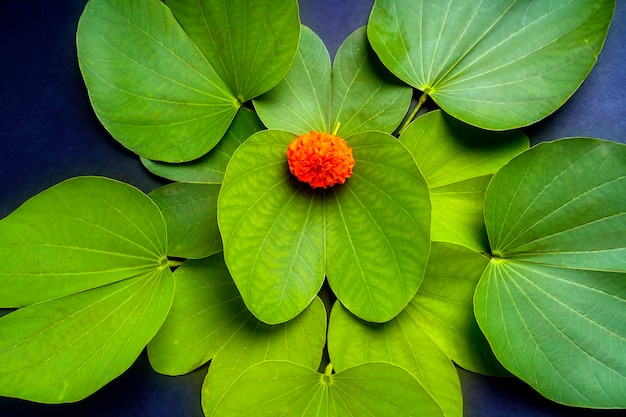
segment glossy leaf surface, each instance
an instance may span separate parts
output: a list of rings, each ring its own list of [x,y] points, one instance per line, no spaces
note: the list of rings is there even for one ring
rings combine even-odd
[[[497,357],[508,369],[550,399],[570,405],[589,407],[624,407],[626,395],[626,321],[622,319],[626,310],[626,244],[624,229],[626,222],[626,145],[592,139],[576,138],[541,144],[515,158],[495,176],[487,192],[485,211],[487,228],[494,255],[478,286],[475,297],[475,314]]]
[[[197,259],[206,257],[221,251],[222,245],[217,223],[217,200],[220,188],[219,184],[199,184],[175,182],[155,189],[149,195],[162,212],[168,231],[168,245],[167,252],[168,256],[191,259]]]
[[[147,169],[154,174],[173,181],[196,183],[205,183],[220,184],[229,161],[234,152],[248,137],[264,128],[260,120],[252,110],[241,108],[222,139],[209,153],[195,160],[181,163],[168,163],[141,158],[142,162]]]
[[[375,3],[368,25],[368,36],[373,47],[384,64],[397,76],[414,87],[426,93],[445,111],[464,122],[488,129],[503,130],[526,126],[543,118],[561,106],[579,86],[594,65],[603,43],[613,14],[614,0],[573,0],[554,2],[539,0],[520,2],[516,1],[448,0],[443,1],[381,0]]]
[[[367,415],[376,417],[393,416],[415,416],[415,410],[420,410],[420,415],[427,417],[444,416],[439,407],[410,374],[401,368],[387,363],[367,363],[330,375],[323,375],[302,366],[287,361],[267,361],[251,367],[233,384],[215,412],[215,416],[277,415],[306,417],[311,416],[360,416]]]
[[[132,151],[146,158],[171,162],[188,161],[202,156],[217,144],[232,121],[240,105],[235,96],[180,26],[167,7],[159,0],[124,1],[120,0],[90,0],[80,19],[77,34],[78,57],[81,71],[97,116],[112,136]]]
[[[365,28],[358,29],[349,36],[340,47],[331,70],[331,62],[325,46],[319,37],[307,28],[303,26],[301,43],[295,62],[283,81],[268,93],[254,100],[255,107],[264,123],[271,129],[284,130],[298,135],[314,131],[332,132],[336,125],[338,129],[337,134],[344,138],[368,131],[378,131],[392,133],[406,114],[411,98],[411,90],[392,75],[380,62],[367,43]]]
[[[297,0],[203,0],[199,1],[181,0],[169,0],[167,3],[180,23],[241,103],[245,102],[269,90],[283,78],[291,65],[297,48],[300,30],[300,24]]]
[[[326,311],[323,304],[319,298],[315,298],[311,304],[299,315],[294,319],[286,323],[271,326],[260,322],[250,315],[248,320],[238,327],[226,346],[216,354],[210,365],[209,370],[202,389],[202,405],[205,416],[231,415],[216,411],[221,407],[225,396],[231,392],[233,385],[246,370],[259,363],[271,360],[280,360],[299,365],[313,372],[319,368],[325,342],[326,328]],[[247,403],[249,397],[244,397],[239,397],[240,402]]]
[[[330,317],[328,337],[328,348],[331,362],[338,372],[359,365],[371,362],[388,362],[404,369],[414,376],[425,390],[441,408],[446,417],[462,417],[462,399],[460,383],[456,369],[450,360],[407,312],[408,307],[391,321],[381,324],[364,322],[350,313],[339,303],[335,303]]]
[[[369,321],[387,321],[400,312],[414,295],[422,279],[429,248],[430,204],[426,184],[410,155],[396,139],[386,134],[373,132],[350,137],[349,142],[356,162],[353,176],[342,185],[320,191],[296,180],[288,170],[285,152],[294,135],[271,130],[256,134],[240,147],[233,157],[227,171],[218,202],[218,220],[224,243],[225,260],[248,308],[259,318],[270,323],[286,321],[298,314],[310,301],[320,288],[326,274],[334,292],[352,312]]]
[[[5,307],[19,307],[87,290],[154,271],[166,264],[166,228],[161,214],[156,205],[144,194],[135,188],[111,179],[96,177],[78,177],[58,184],[33,197],[0,222],[0,255],[4,260],[0,265],[0,306]]]
[[[489,248],[484,221],[483,205],[485,192],[493,174],[516,155],[529,148],[529,140],[521,131],[492,132],[479,129],[458,121],[439,110],[427,113],[415,120],[403,133],[399,139],[409,150],[428,183],[431,192],[432,210],[431,236],[433,240],[456,243],[480,252],[488,252]]]

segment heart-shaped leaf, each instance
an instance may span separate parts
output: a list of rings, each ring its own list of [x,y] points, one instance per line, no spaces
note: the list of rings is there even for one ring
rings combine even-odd
[[[427,186],[412,158],[403,146],[392,136],[378,132],[366,133],[349,138],[355,160],[354,175],[343,184],[323,191],[311,189],[308,184],[299,182],[288,171],[286,150],[294,135],[284,132],[269,130],[254,135],[237,150],[227,170],[218,202],[218,221],[223,240],[225,260],[248,308],[263,321],[276,323],[288,320],[301,312],[320,289],[326,274],[333,291],[353,313],[369,321],[387,321],[400,312],[415,294],[423,276],[429,249],[430,205]]]
[[[441,417],[443,413],[437,404],[411,375],[403,369],[388,363],[366,363],[335,374],[320,374],[300,365],[284,361],[267,361],[251,367],[232,385],[215,411],[214,416],[274,415],[306,417],[311,416],[361,416],[366,415],[375,417],[398,416],[414,416],[417,409],[423,417]]]
[[[217,200],[220,187],[219,184],[197,184],[176,182],[155,189],[149,195],[161,210],[168,229],[168,246],[167,250],[168,256],[192,259],[203,258],[222,251],[222,243],[217,224]]]
[[[192,161],[180,163],[168,163],[141,158],[142,163],[151,172],[161,177],[174,181],[193,183],[206,183],[221,184],[228,163],[233,153],[248,137],[265,128],[260,120],[252,110],[241,108],[222,139],[210,152],[202,157]]]
[[[287,73],[296,53],[300,31],[298,5],[296,0],[202,0],[198,1],[178,0],[168,0],[167,4],[183,27],[241,103],[256,97],[274,87]]]
[[[502,130],[525,126],[544,118],[563,104],[581,84],[595,63],[607,33],[614,9],[614,0],[579,0],[552,2],[540,0],[487,2],[480,0],[377,0],[374,5],[368,24],[368,36],[373,48],[387,67],[402,80],[427,94],[446,112],[463,121],[484,128]]]
[[[477,288],[475,296],[475,313],[479,324],[503,365],[548,398],[568,405],[588,407],[626,407],[626,322],[623,317],[626,306],[626,200],[626,145],[591,139],[577,138],[541,144],[515,158],[495,175],[486,193],[485,214],[488,233],[494,255]]]
[[[322,302],[319,298],[315,298],[311,304],[296,318],[286,323],[270,326],[260,322],[252,317],[236,329],[227,344],[221,351],[217,353],[210,364],[209,371],[202,387],[202,406],[205,416],[234,415],[240,414],[223,414],[216,411],[238,377],[253,365],[269,360],[282,360],[297,364],[313,372],[319,368],[326,336],[326,311]]]
[[[156,0],[127,1],[119,0],[90,0],[80,19],[77,32],[77,45],[80,68],[96,114],[111,135],[128,148],[146,158],[171,162],[188,161],[202,156],[217,144],[229,126],[241,104],[177,22],[163,2]]]
[[[165,254],[167,237],[164,220],[155,204],[149,198],[134,187],[105,178],[81,177],[65,181],[33,197],[0,222],[0,254],[5,260],[0,267],[1,305],[11,307],[27,306],[0,318],[0,395],[48,403],[73,402],[86,397],[125,371],[135,360],[163,322],[171,305],[174,292],[174,283]]]
[[[351,314],[339,303],[335,303],[331,313],[328,334],[328,349],[331,361],[335,369],[340,372],[358,365],[371,362],[387,362],[401,367],[413,375],[419,382],[427,393],[438,403],[446,417],[462,417],[462,399],[460,383],[456,369],[451,361],[405,310],[392,320],[381,324],[364,322]]]
[[[489,252],[483,212],[484,195],[492,175],[512,158],[529,147],[529,140],[521,131],[491,132],[476,128],[459,121],[438,110],[427,113],[412,122],[399,138],[411,153],[415,161],[428,183],[431,192],[432,212],[431,239],[438,241],[445,241],[459,244],[480,252]]]
[[[81,177],[68,180],[54,186],[33,197],[0,222],[0,256],[3,260],[0,264],[0,307],[19,307],[87,290],[157,270],[167,264],[166,251],[166,227],[159,209],[149,198],[134,187],[109,179],[97,177]]]
[[[295,62],[283,81],[272,90],[254,100],[259,116],[268,128],[288,131],[295,134],[303,134],[311,131],[330,132],[338,125],[337,134],[345,138],[368,131],[378,131],[392,133],[405,116],[411,100],[411,89],[397,80],[380,62],[368,44],[364,27],[353,32],[344,42],[339,49],[331,71],[330,59],[326,48],[320,38],[308,28],[303,27],[301,41]]]

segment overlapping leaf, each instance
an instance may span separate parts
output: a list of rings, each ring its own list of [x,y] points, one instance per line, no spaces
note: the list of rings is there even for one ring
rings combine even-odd
[[[478,286],[475,297],[475,315],[497,357],[509,370],[552,400],[571,405],[589,407],[626,407],[626,322],[624,314],[626,310],[626,199],[626,145],[580,138],[541,144],[515,158],[494,177],[486,195],[485,212],[487,229],[494,256]]]
[[[300,25],[297,0],[203,0],[199,1],[183,0],[168,0],[168,4],[177,19],[228,86],[242,104],[274,87],[286,74],[294,58],[299,41]]]
[[[156,0],[129,2],[117,0],[90,0],[80,20],[77,35],[79,63],[96,114],[110,133],[125,146],[147,159],[169,162],[189,161],[203,156],[221,139],[242,104],[274,87],[286,74],[296,53],[299,38],[300,26],[297,2],[293,0],[250,2],[245,0],[227,1],[168,1],[177,18],[163,2]]]
[[[248,137],[264,128],[260,120],[252,110],[241,108],[224,136],[220,141],[209,153],[202,157],[192,161],[181,163],[168,163],[141,158],[143,165],[151,172],[168,180],[192,183],[205,183],[220,184],[229,161],[234,152]]]
[[[167,235],[164,221],[157,207],[147,196],[131,186],[109,179],[93,177],[83,177],[65,181],[33,197],[0,223],[0,252],[5,261],[0,269],[2,306],[26,306],[0,318],[0,395],[49,403],[72,402],[85,398],[119,375],[131,365],[161,325],[170,307],[174,291],[174,282],[165,256]]]
[[[167,250],[168,256],[191,259],[197,259],[206,257],[221,251],[222,245],[217,223],[217,200],[220,187],[219,184],[200,184],[176,182],[155,189],[149,195],[162,212],[168,231],[168,246]]]
[[[375,417],[398,416],[414,416],[417,409],[423,417],[440,417],[444,415],[438,406],[413,377],[402,368],[386,363],[366,363],[335,374],[320,374],[305,367],[286,361],[267,361],[249,368],[230,388],[215,412],[215,416],[276,415],[299,417],[318,416],[327,416],[331,417],[348,416],[354,417],[366,415]]]
[[[528,148],[529,140],[521,131],[491,132],[476,128],[458,121],[439,110],[425,114],[414,121],[402,134],[399,139],[409,150],[428,183],[431,192],[432,210],[431,238],[435,241],[445,241],[460,244],[479,252],[488,252],[489,248],[484,221],[483,207],[484,195],[492,175],[513,157]]]
[[[33,197],[0,222],[0,255],[4,261],[0,263],[0,307],[19,307],[83,291],[150,272],[166,265],[166,227],[161,214],[157,207],[149,198],[134,187],[110,179],[95,177],[80,177],[65,181]]]
[[[354,174],[342,185],[323,191],[311,189],[307,184],[298,182],[289,172],[285,152],[294,135],[288,133],[270,130],[255,134],[236,151],[227,170],[218,203],[218,221],[223,238],[225,260],[248,308],[263,321],[274,323],[289,320],[305,308],[320,288],[326,274],[334,292],[353,313],[369,321],[387,321],[400,312],[415,294],[423,276],[429,249],[430,204],[426,184],[408,152],[395,138],[382,133],[370,132],[348,138],[355,160]]]
[[[406,310],[387,323],[378,324],[365,322],[350,314],[340,303],[336,303],[331,312],[328,336],[328,348],[331,362],[338,372],[369,362],[387,362],[403,368],[417,379],[430,398],[438,404],[446,417],[462,417],[462,397],[459,379],[455,367],[446,355],[421,328]]]
[[[316,297],[313,302],[296,318],[286,323],[271,326],[260,322],[249,315],[247,321],[237,328],[232,337],[221,351],[217,353],[210,364],[209,371],[202,387],[202,408],[206,416],[221,416],[240,415],[226,413],[219,411],[229,400],[224,398],[233,391],[233,385],[244,372],[251,367],[262,362],[275,360],[286,361],[314,372],[319,368],[326,334],[326,311],[320,299]],[[244,404],[249,404],[262,396],[261,390],[252,397],[246,396],[237,397],[237,401]],[[257,380],[258,388],[266,385],[263,380]]]
[[[331,132],[335,126],[339,126],[337,133],[344,138],[368,131],[378,131],[392,133],[406,114],[411,98],[411,90],[401,83],[386,70],[371,50],[367,41],[365,28],[359,29],[350,35],[338,50],[332,69],[329,55],[321,39],[308,28],[303,27],[301,43],[294,64],[283,81],[270,91],[254,100],[255,107],[260,117],[268,128],[288,131],[295,134],[301,134],[313,131]]]
[[[374,5],[368,24],[368,36],[373,48],[386,66],[401,79],[427,94],[444,110],[458,119],[483,128],[502,130],[528,125],[543,118],[560,107],[579,86],[594,65],[605,38],[614,8],[614,0],[573,0],[554,2],[540,0],[487,2],[480,0],[447,0],[443,1],[411,0],[378,0]]]
[[[473,313],[473,298],[476,287],[488,263],[488,258],[483,255],[456,244],[440,242],[433,242],[424,280],[417,294],[404,311],[407,316],[441,348],[447,356],[460,366],[473,372],[490,375],[508,375],[508,373],[496,359],[484,336],[479,328]]]
[[[231,91],[173,17],[169,9],[159,0],[144,0],[131,2],[119,0],[90,0],[82,14],[77,31],[77,43],[80,68],[94,109],[99,119],[111,134],[126,147],[146,158],[171,162],[187,161],[200,157],[217,144],[236,114],[240,104]]]

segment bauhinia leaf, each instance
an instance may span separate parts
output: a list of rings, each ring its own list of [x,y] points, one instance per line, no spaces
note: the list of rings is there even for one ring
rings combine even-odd
[[[340,47],[331,70],[330,58],[326,48],[321,39],[308,28],[303,27],[298,53],[293,65],[283,81],[267,93],[253,100],[259,116],[270,129],[284,130],[298,135],[314,131],[331,133],[338,126],[337,134],[344,138],[368,131],[379,131],[391,134],[402,120],[406,113],[410,103],[412,89],[399,81],[382,65],[369,46],[364,27],[352,33]]]
[[[78,401],[90,395],[128,369],[137,358],[163,322],[170,307],[174,291],[174,283],[168,267],[88,291],[62,297],[25,307],[0,318],[0,360],[3,365],[0,371],[0,395],[47,403],[61,403]]]
[[[216,354],[211,363],[202,390],[202,405],[205,416],[222,416],[239,415],[238,413],[230,414],[217,411],[221,407],[225,396],[231,392],[233,385],[247,369],[259,363],[270,360],[283,360],[301,366],[313,372],[319,368],[326,336],[326,311],[322,302],[319,298],[315,298],[311,304],[299,315],[294,319],[285,323],[271,326],[260,322],[249,315],[249,319],[236,329],[226,346]],[[249,398],[239,396],[239,402],[247,402]],[[247,401],[241,401],[242,397]]]
[[[287,73],[296,53],[300,31],[298,5],[296,0],[202,0],[198,1],[182,0],[169,0],[167,4],[183,27],[241,103],[256,97],[274,87]]]
[[[141,158],[142,162],[147,169],[154,174],[173,181],[193,183],[202,183],[221,184],[225,170],[233,153],[248,137],[265,128],[260,120],[252,110],[241,108],[224,136],[216,146],[207,154],[195,160],[181,163],[168,163]]]
[[[165,254],[167,235],[164,220],[153,201],[134,187],[107,178],[81,177],[65,181],[33,197],[0,222],[0,252],[5,260],[0,268],[2,306],[23,307],[0,318],[0,395],[48,403],[72,402],[85,398],[126,370],[138,356],[163,322],[171,305],[174,291],[174,283]]]
[[[64,181],[33,197],[0,222],[0,255],[4,260],[0,264],[0,307],[19,307],[87,290],[157,270],[167,263],[166,252],[166,227],[159,209],[147,196],[132,186],[101,177],[80,177]]]
[[[375,417],[398,416],[414,416],[417,409],[423,417],[442,417],[443,413],[437,404],[423,389],[413,376],[403,369],[388,363],[373,362],[360,365],[335,374],[320,374],[300,365],[285,361],[267,361],[251,367],[231,386],[216,410],[215,416],[277,415],[298,417],[321,416],[337,417],[350,416],[356,417],[366,415]]]
[[[222,243],[217,224],[217,200],[220,188],[219,184],[199,184],[175,182],[155,189],[149,195],[161,210],[168,229],[168,245],[167,252],[168,256],[191,259],[197,259],[209,256],[222,251]]]
[[[626,145],[592,139],[576,138],[541,144],[519,155],[494,176],[486,195],[485,218],[493,256],[477,288],[475,296],[475,312],[477,320],[499,359],[505,367],[550,399],[573,406],[605,408],[626,407],[626,322],[623,318],[626,310],[626,204]]]
[[[202,156],[218,143],[230,124],[241,104],[236,97],[181,27],[163,2],[156,0],[141,0],[130,2],[122,0],[90,0],[80,19],[77,32],[77,45],[80,68],[96,115],[112,136],[128,148],[146,158],[170,162],[188,161]]]
[[[381,324],[364,322],[350,313],[339,303],[335,303],[330,318],[328,336],[328,347],[331,363],[338,372],[363,364],[373,362],[387,362],[401,367],[414,376],[423,388],[441,408],[445,417],[462,417],[462,399],[460,383],[457,372],[453,364],[443,351],[436,345],[430,337],[405,310],[392,320]]]
[[[451,117],[438,109],[416,119],[402,134],[399,139],[409,150],[428,183],[431,194],[432,212],[431,238],[435,241],[445,241],[462,245],[479,252],[488,252],[489,248],[484,221],[483,205],[485,192],[493,174],[512,158],[529,147],[529,139],[520,131],[492,132],[470,126]]]
[[[525,126],[544,118],[562,105],[580,85],[595,63],[607,33],[615,5],[615,0],[573,0],[553,2],[540,0],[487,2],[480,0],[377,0],[374,5],[368,24],[368,36],[373,48],[387,67],[402,80],[427,94],[446,112],[467,123],[488,129],[503,130]]]
[[[394,137],[380,132],[363,133],[347,139],[356,161],[353,176],[342,185],[320,191],[298,181],[287,169],[286,148],[295,135],[284,132],[269,130],[254,135],[237,150],[227,170],[218,203],[218,220],[223,239],[225,260],[248,308],[263,321],[276,323],[288,320],[301,312],[317,293],[326,275],[333,290],[351,312],[367,320],[380,322],[389,320],[401,311],[413,297],[421,282],[429,250],[430,203],[426,184],[409,153]]]

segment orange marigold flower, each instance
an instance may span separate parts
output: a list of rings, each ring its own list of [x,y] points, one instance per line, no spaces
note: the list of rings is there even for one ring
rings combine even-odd
[[[298,136],[288,145],[287,156],[290,171],[299,181],[308,183],[312,188],[326,188],[338,183],[342,184],[351,176],[354,163],[351,149],[345,140],[336,135],[312,131],[312,132]]]

